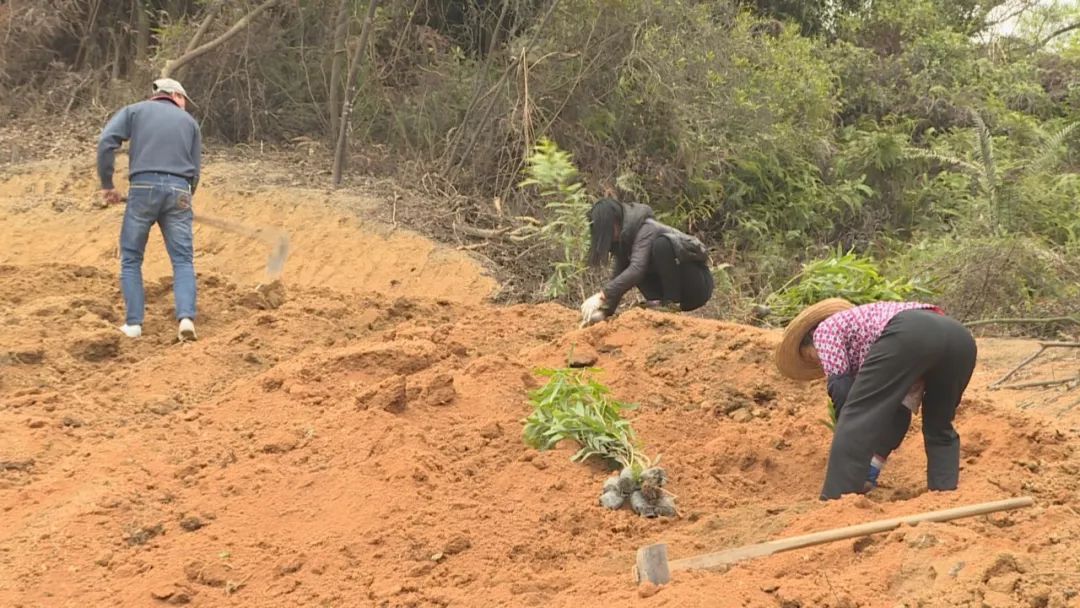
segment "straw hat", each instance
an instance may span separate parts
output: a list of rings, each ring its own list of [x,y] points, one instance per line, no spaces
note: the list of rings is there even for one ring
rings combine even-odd
[[[855,307],[852,303],[840,298],[829,298],[804,309],[785,328],[781,342],[774,353],[774,363],[783,375],[796,380],[813,380],[824,376],[819,361],[802,356],[801,344],[807,334],[820,323],[834,314]]]

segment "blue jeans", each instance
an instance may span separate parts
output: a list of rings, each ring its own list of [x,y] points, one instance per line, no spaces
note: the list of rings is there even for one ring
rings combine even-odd
[[[193,262],[192,196],[190,186],[184,178],[168,174],[148,172],[132,176],[120,237],[121,264],[120,283],[126,307],[126,324],[141,325],[144,317],[145,297],[142,275],[142,264],[148,237],[153,224],[157,223],[160,227],[172,266],[176,316],[177,320],[188,318],[194,320],[196,312],[196,286]]]

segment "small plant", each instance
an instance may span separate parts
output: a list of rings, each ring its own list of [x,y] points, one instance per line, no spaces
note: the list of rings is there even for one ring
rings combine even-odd
[[[537,370],[538,374],[549,378],[544,386],[528,393],[535,410],[524,422],[524,440],[530,446],[540,450],[550,449],[563,440],[572,440],[582,447],[570,458],[576,463],[594,455],[621,467],[620,474],[605,480],[599,502],[605,508],[617,510],[627,503],[636,514],[650,518],[677,515],[674,498],[664,487],[668,480],[666,472],[658,466],[659,456],[654,461],[645,455],[629,422],[620,414],[637,406],[613,399],[608,388],[591,377],[598,369],[559,368]]]
[[[837,422],[838,416],[834,403],[830,397],[827,403],[828,418],[821,421],[823,425],[827,427],[831,432],[835,432],[835,427]]]
[[[857,255],[852,251],[845,253],[838,248],[833,256],[804,265],[803,270],[780,289],[768,297],[769,308],[784,323],[795,317],[803,308],[825,299],[834,297],[843,298],[857,305],[879,301],[900,301],[917,294],[926,294],[930,292],[908,280],[889,280],[883,276],[871,258]]]
[[[593,378],[592,374],[598,371],[594,368],[538,369],[537,374],[548,378],[546,385],[528,393],[535,410],[525,421],[524,440],[530,446],[540,450],[548,450],[564,439],[575,440],[581,447],[570,459],[576,462],[596,456],[630,469],[637,475],[652,464],[642,450],[630,422],[622,417],[622,412],[635,409],[636,405],[618,401],[611,396],[609,389]]]
[[[542,137],[535,146],[533,153],[527,160],[528,178],[519,183],[519,187],[536,185],[545,201],[546,222],[540,230],[540,236],[545,242],[561,251],[561,260],[555,263],[553,274],[549,279],[546,290],[550,297],[560,297],[568,294],[579,281],[586,269],[586,258],[588,251],[588,213],[590,204],[583,186],[578,179],[578,172],[569,153],[560,149],[555,142]]]

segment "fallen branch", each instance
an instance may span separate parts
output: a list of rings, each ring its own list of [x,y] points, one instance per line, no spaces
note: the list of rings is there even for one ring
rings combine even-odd
[[[992,390],[999,388],[1006,388],[1001,385],[1012,377],[1024,367],[1033,361],[1049,348],[1075,348],[1080,347],[1080,342],[1040,342],[1038,351],[1025,359],[1002,377],[987,387]]]
[[[1062,317],[1040,318],[1009,318],[987,319],[973,321],[965,323],[965,327],[975,327],[994,324],[1041,324],[1064,323],[1070,323],[1080,325],[1080,317],[1066,316]]]
[[[464,223],[454,222],[452,227],[455,232],[460,232],[464,235],[487,240],[508,240],[514,242],[523,242],[528,240],[537,234],[538,230],[535,226],[529,225],[524,225],[512,229],[507,227],[492,229],[487,229],[475,227]]]
[[[465,224],[453,223],[453,229],[469,236],[486,239],[497,239],[501,238],[508,232],[508,228],[492,229],[484,229],[475,227]]]
[[[1077,382],[1080,383],[1080,375],[1069,378],[1063,379],[1035,381],[996,386],[996,389],[1015,389],[1042,388]]]

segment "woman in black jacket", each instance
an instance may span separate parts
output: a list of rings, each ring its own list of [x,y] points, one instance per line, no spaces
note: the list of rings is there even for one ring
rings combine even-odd
[[[596,267],[602,266],[610,256],[614,258],[613,277],[600,292],[587,299],[582,306],[582,324],[587,325],[612,315],[626,292],[636,286],[647,300],[646,307],[665,308],[677,302],[681,311],[694,310],[704,305],[712,295],[714,283],[707,264],[707,253],[700,241],[655,220],[650,206],[634,203],[621,203],[609,197],[595,203],[590,212],[591,245],[589,255],[589,265]]]

